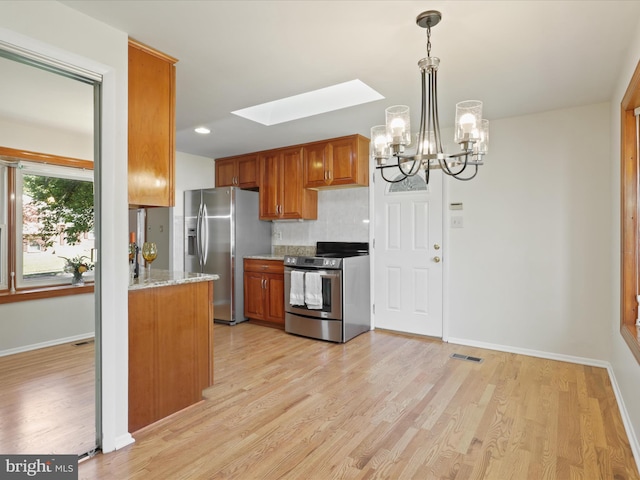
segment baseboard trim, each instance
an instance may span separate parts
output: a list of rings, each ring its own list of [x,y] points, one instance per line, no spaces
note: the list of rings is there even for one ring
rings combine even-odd
[[[505,352],[559,361],[597,367],[606,368],[610,367],[609,362],[601,360],[542,351],[490,343],[480,342],[472,340],[448,337],[448,343],[456,344]]]
[[[472,340],[449,337],[448,342],[449,343],[517,354],[590,366],[605,368],[607,370],[628,439],[638,471],[640,471],[640,445],[624,402],[623,397],[616,379],[612,365],[607,361],[535,350],[482,342]]]
[[[612,366],[609,364],[607,368],[612,386],[618,405],[626,432],[639,473],[640,471],[640,444],[633,428],[631,420],[625,405],[624,400],[615,376]]]
[[[133,437],[130,433],[126,433],[126,434],[120,436],[115,439],[114,446],[114,450],[118,450],[127,446],[131,444],[135,443],[135,439]]]
[[[24,346],[5,350],[0,350],[0,357],[16,354],[39,349],[63,344],[76,342],[82,340],[94,338],[94,332],[87,333],[58,339]]]

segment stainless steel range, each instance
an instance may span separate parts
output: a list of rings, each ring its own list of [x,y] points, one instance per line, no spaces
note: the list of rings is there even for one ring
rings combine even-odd
[[[362,333],[370,330],[371,325],[369,247],[367,242],[317,242],[315,257],[297,256],[284,256],[285,272],[285,331],[293,334],[335,342],[343,343]]]

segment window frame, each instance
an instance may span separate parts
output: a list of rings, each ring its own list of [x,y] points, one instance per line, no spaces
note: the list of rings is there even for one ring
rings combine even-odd
[[[620,332],[635,358],[640,364],[640,329],[636,324],[638,317],[638,304],[637,297],[640,293],[639,289],[640,283],[639,246],[640,236],[638,219],[640,210],[639,190],[640,170],[638,163],[638,144],[635,111],[640,105],[640,61],[635,70],[621,103],[621,222],[621,307]]]
[[[8,168],[6,197],[8,208],[7,215],[6,252],[7,256],[4,260],[7,267],[6,273],[7,279],[6,285],[0,285],[0,304],[37,299],[93,292],[95,287],[91,278],[84,287],[76,287],[69,284],[51,283],[45,285],[32,282],[26,284],[12,283],[9,279],[10,272],[16,272],[17,257],[22,249],[18,249],[17,234],[17,223],[16,200],[10,197],[16,190],[16,175],[15,168]],[[28,162],[75,168],[93,171],[94,165],[92,161],[16,149],[0,146],[0,157],[9,162],[29,161]]]

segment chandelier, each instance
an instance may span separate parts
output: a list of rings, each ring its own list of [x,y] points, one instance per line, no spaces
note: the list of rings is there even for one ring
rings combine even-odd
[[[434,10],[422,12],[416,19],[417,25],[426,29],[427,45],[427,56],[417,63],[421,72],[422,94],[420,127],[415,139],[415,153],[405,153],[405,148],[413,146],[410,122],[409,107],[404,105],[391,106],[385,110],[386,124],[371,127],[371,153],[384,180],[391,183],[401,182],[423,170],[425,171],[425,181],[429,183],[429,173],[431,169],[440,169],[446,174],[460,180],[470,180],[477,175],[478,167],[483,164],[483,156],[488,152],[488,120],[482,119],[482,101],[468,100],[456,104],[455,129],[455,142],[460,145],[461,151],[457,153],[448,155],[444,153],[441,140],[438,112],[437,89],[437,71],[441,59],[431,56],[431,29],[441,21],[441,13]],[[384,174],[387,169],[401,173],[390,179]]]

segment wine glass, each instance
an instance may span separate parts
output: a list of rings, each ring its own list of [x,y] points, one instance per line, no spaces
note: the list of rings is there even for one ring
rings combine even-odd
[[[150,273],[151,263],[156,259],[157,255],[157,245],[153,242],[144,242],[142,249],[142,255],[146,263],[147,270],[148,276]]]

